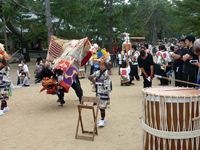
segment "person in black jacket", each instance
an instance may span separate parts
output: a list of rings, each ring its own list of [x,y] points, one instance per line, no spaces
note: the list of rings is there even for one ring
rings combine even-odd
[[[143,86],[144,88],[151,87],[152,85],[152,80],[154,76],[154,63],[152,55],[145,52],[145,50],[141,50],[140,55],[138,58],[138,63],[139,67],[141,70],[144,82],[143,81]]]
[[[176,49],[172,55],[173,60],[174,58],[173,68],[175,76],[175,79],[180,80],[184,80],[183,75],[183,69],[184,61],[182,60],[183,54],[184,56],[187,52],[187,50],[185,46],[185,39],[181,39],[179,42],[179,46],[180,46],[177,50]],[[184,84],[180,82],[175,81],[175,86],[179,86],[180,87],[184,86]]]
[[[188,49],[187,48],[187,52],[182,58],[184,62],[183,68],[184,76],[184,81],[190,82],[192,83],[196,83],[197,79],[198,71],[198,67],[194,64],[192,63],[195,62],[199,62],[198,56],[194,53],[193,48],[193,44],[195,40],[195,37],[191,35],[190,35],[185,38],[185,43]],[[193,85],[189,84],[185,84],[185,86],[192,87],[196,87]]]

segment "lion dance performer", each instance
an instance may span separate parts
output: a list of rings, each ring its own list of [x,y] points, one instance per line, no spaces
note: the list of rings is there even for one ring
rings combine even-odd
[[[60,102],[61,106],[65,103],[64,98],[64,93],[68,93],[68,92],[71,86],[74,89],[79,100],[81,103],[82,95],[83,97],[83,92],[78,77],[78,73],[79,67],[84,66],[90,58],[92,55],[93,51],[91,48],[91,44],[88,38],[84,38],[79,40],[66,40],[60,39],[52,35],[48,51],[47,57],[47,61],[51,62],[52,66],[52,69],[54,73],[54,76],[45,78],[42,81],[43,89],[40,91],[47,90],[47,94],[58,94],[58,102]]]
[[[10,58],[10,57],[6,52],[4,49],[4,45],[0,43],[0,95],[1,93],[0,97],[1,105],[0,111],[0,115],[2,115],[7,112],[9,111],[9,107],[7,105],[7,99],[8,101],[10,94],[11,96],[11,82],[9,80],[8,75],[9,67],[7,66],[7,62]]]

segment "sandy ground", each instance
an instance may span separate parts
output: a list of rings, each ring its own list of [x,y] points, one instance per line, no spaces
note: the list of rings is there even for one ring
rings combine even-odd
[[[52,95],[48,95],[44,93],[38,93],[42,85],[33,85],[30,87],[15,89],[12,96],[9,101],[10,112],[0,117],[0,150],[95,150],[139,150],[142,146],[142,130],[140,126],[139,117],[141,116],[142,100],[142,81],[134,81],[135,85],[127,87],[119,85],[119,77],[117,74],[117,69],[115,68],[112,75],[113,85],[113,90],[111,94],[111,103],[110,108],[107,109],[107,125],[103,129],[99,129],[99,135],[95,137],[95,141],[93,142],[75,139],[75,133],[78,116],[77,105],[78,101],[72,88],[69,93],[65,95],[66,105],[62,108],[57,106],[57,97]],[[84,96],[94,96],[94,94],[91,90],[91,85],[87,79],[81,79],[82,87],[84,92]],[[88,130],[91,125],[92,121],[91,119],[92,114],[85,112],[85,120]],[[11,77],[15,85],[16,83],[16,64],[11,65]],[[32,76],[33,72],[34,64],[29,64]]]

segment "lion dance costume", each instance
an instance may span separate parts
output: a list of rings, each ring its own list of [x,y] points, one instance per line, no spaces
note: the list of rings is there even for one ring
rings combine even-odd
[[[63,74],[63,80],[58,84],[55,79],[51,78],[46,78],[42,80],[43,89],[40,91],[46,90],[48,95],[49,94],[56,94],[57,91],[58,93],[58,87],[62,86],[63,87],[65,92],[68,92],[71,86],[73,87],[73,83],[75,82],[76,84],[76,80],[78,73],[79,67],[84,66],[90,58],[92,54],[91,44],[88,38],[84,38],[79,40],[66,40],[60,39],[52,35],[48,51],[47,58],[48,61],[51,62],[53,70],[62,70]],[[79,97],[79,96],[76,91],[77,96]]]

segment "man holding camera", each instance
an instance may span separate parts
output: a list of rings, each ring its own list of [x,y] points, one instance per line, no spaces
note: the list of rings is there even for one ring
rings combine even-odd
[[[195,64],[199,62],[198,56],[194,53],[193,49],[193,45],[195,40],[195,37],[191,35],[190,35],[185,38],[185,43],[188,48],[187,52],[182,58],[184,62],[183,71],[184,75],[183,79],[188,82],[195,83],[197,82],[198,68]],[[194,85],[188,84],[189,85],[184,85],[190,87],[195,87]]]

